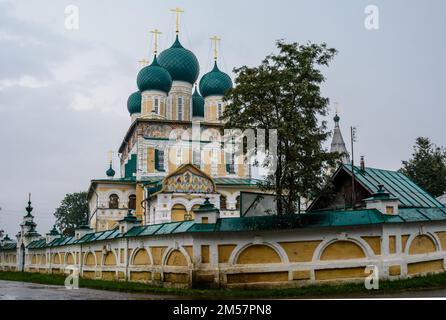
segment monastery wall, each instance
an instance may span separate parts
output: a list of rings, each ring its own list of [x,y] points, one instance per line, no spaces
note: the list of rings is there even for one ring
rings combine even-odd
[[[141,281],[164,286],[187,287],[289,287],[328,282],[363,281],[368,274],[364,271],[367,266],[377,266],[380,279],[394,279],[444,271],[446,254],[446,222],[434,222],[372,225],[365,226],[328,228],[308,228],[285,230],[241,232],[211,232],[174,234],[159,236],[133,237],[41,249],[25,249],[25,271],[60,274],[69,266],[73,265],[78,268],[82,277],[95,279]],[[19,270],[17,251],[0,251],[0,270]]]

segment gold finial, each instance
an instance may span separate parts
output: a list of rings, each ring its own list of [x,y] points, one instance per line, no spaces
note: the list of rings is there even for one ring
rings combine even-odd
[[[144,59],[137,61],[140,63],[141,67],[144,67],[150,62],[144,58]]]
[[[220,40],[221,42],[221,38],[217,37],[218,36],[214,36],[210,38],[214,46],[214,57],[215,61],[217,60],[218,56],[218,45]]]
[[[156,29],[152,31],[149,31],[153,34],[154,38],[154,54],[156,55],[158,51],[158,35],[160,35],[163,33],[161,32],[157,29]]]
[[[333,104],[335,104],[335,113],[338,114],[339,104],[337,101]]]
[[[177,7],[177,8],[169,10],[172,12],[175,12],[176,16],[176,32],[178,35],[179,31],[179,17],[181,13],[183,13],[185,12],[181,9]]]
[[[113,151],[111,150],[110,149],[108,153],[109,155],[108,159],[109,157],[109,163],[111,164],[112,163]]]

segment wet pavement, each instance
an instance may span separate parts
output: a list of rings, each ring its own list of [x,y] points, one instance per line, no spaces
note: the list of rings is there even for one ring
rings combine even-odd
[[[69,290],[62,286],[49,285],[29,283],[24,282],[6,281],[0,280],[0,300],[157,300],[174,299],[178,297],[165,295],[143,294],[128,293],[98,290],[83,288]]]

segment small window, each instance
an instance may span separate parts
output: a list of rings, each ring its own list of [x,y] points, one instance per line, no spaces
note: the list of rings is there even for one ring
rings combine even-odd
[[[155,98],[154,101],[154,112],[157,114],[159,114],[159,102],[160,104],[159,98]]]
[[[217,119],[220,119],[222,117],[223,113],[223,105],[220,101],[217,105]]]
[[[235,156],[233,152],[231,153],[226,153],[226,170],[228,174],[235,174]]]
[[[204,224],[208,224],[209,218],[207,217],[202,217],[202,219],[201,223]]]
[[[182,97],[178,97],[177,104],[178,120],[183,120],[183,99]]]
[[[226,196],[225,196],[221,194],[220,195],[220,210],[226,210],[227,208],[227,200]]]
[[[167,113],[166,115],[168,119],[173,119],[172,110],[172,99],[173,98],[169,97],[167,99]]]
[[[165,170],[164,161],[164,150],[161,150],[155,149],[155,168],[157,171],[161,171],[164,172]]]
[[[394,214],[394,207],[392,206],[386,206],[386,214]]]
[[[128,209],[130,209],[135,210],[136,208],[136,195],[130,195],[129,198],[128,205]]]
[[[118,195],[114,194],[112,194],[111,196],[110,194],[109,201],[109,208],[112,209],[118,209],[119,207],[119,199]]]

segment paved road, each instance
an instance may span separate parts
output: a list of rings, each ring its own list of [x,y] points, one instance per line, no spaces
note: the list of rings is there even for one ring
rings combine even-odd
[[[126,293],[82,288],[75,290],[67,290],[64,286],[59,286],[0,280],[0,300],[160,300],[175,299],[180,297],[173,296],[148,294],[142,294]],[[371,296],[366,294],[352,294],[340,296],[332,296],[298,297],[301,299],[313,299],[334,298],[338,299],[347,298],[446,298],[446,289],[438,290],[426,290],[408,291],[400,293],[376,295]],[[183,299],[186,297],[181,297]]]
[[[75,290],[69,290],[62,286],[47,285],[30,283],[23,282],[7,281],[0,280],[0,300],[150,300],[175,299],[175,296],[127,293],[80,288]]]

